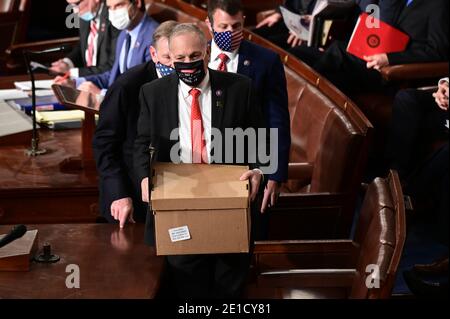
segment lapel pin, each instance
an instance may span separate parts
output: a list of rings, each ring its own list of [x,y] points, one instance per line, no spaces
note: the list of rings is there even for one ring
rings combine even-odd
[[[101,26],[101,32],[105,32],[106,28],[106,27],[105,23],[102,23]]]
[[[244,62],[244,66],[249,66],[251,64],[250,60],[245,60]]]
[[[140,47],[140,43],[138,42],[136,42],[135,47],[135,48],[139,48]]]
[[[223,108],[224,104],[223,105],[223,101],[217,101],[217,105],[216,103],[217,107],[222,108]]]
[[[216,92],[216,96],[219,97],[221,97],[223,95],[223,91],[221,90],[217,90]]]

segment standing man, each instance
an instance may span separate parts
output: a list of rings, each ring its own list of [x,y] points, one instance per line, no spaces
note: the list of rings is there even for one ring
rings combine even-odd
[[[150,60],[150,54],[148,49],[152,43],[152,35],[159,24],[146,14],[144,0],[105,0],[109,11],[109,19],[114,27],[121,31],[117,41],[115,60],[111,69],[103,73],[79,78],[74,81],[65,81],[60,77],[55,78],[56,83],[63,83],[94,94],[100,94],[105,95],[107,90],[118,77],[132,67]]]
[[[287,181],[289,156],[291,140],[290,133],[290,119],[288,107],[287,85],[284,68],[278,54],[243,39],[244,16],[240,0],[209,0],[208,5],[208,16],[207,23],[213,36],[211,47],[211,58],[209,64],[211,69],[245,75],[251,78],[258,99],[256,104],[262,106],[262,112],[265,116],[266,126],[278,130],[278,171],[270,176],[265,190],[261,212],[265,211],[264,207],[274,205],[279,192],[280,184]],[[261,232],[255,239],[262,239],[266,236],[262,225]]]
[[[65,73],[70,72],[70,77],[75,78],[100,73],[110,70],[114,62],[117,38],[120,31],[113,27],[108,18],[108,12],[105,0],[67,0],[68,3],[73,6],[74,13],[77,14],[80,20],[79,31],[80,40],[69,55],[63,59],[53,62],[51,70],[56,73]]]
[[[93,142],[93,147],[100,178],[100,206],[102,215],[110,222],[118,222],[122,229],[128,220],[142,222],[146,221],[147,207],[142,201],[141,189],[133,170],[133,150],[139,114],[139,93],[142,86],[164,76],[170,75],[174,70],[170,67],[171,63],[168,41],[170,33],[178,23],[174,21],[168,21],[158,26],[153,35],[153,44],[150,49],[152,61],[137,66],[128,71],[113,84],[106,95],[100,109],[100,116]],[[147,221],[149,232],[146,233],[146,240],[147,244],[153,244],[153,216],[148,214]]]
[[[207,41],[202,31],[193,24],[179,24],[173,31],[169,39],[169,49],[176,73],[143,86],[140,99],[141,109],[138,124],[138,134],[135,144],[135,166],[137,175],[142,184],[143,201],[148,203],[149,145],[154,145],[156,149],[156,160],[160,162],[171,162],[179,159],[171,159],[171,150],[176,144],[180,145],[180,160],[184,163],[214,163],[211,159],[211,151],[212,130],[217,128],[225,137],[225,129],[250,128],[265,127],[259,109],[253,104],[251,80],[241,75],[213,71],[207,68]],[[174,291],[181,298],[239,297],[249,266],[249,254],[222,254],[211,255],[168,256],[169,276],[174,285]],[[254,201],[263,177],[256,165],[251,165],[253,169],[244,174],[240,180],[250,180],[251,193],[250,198]],[[171,133],[179,128],[179,142],[171,140]],[[225,149],[221,153],[223,157]]]

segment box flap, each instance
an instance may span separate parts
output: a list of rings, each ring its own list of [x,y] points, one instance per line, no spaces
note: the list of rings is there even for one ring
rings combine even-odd
[[[220,209],[248,208],[249,204],[249,186],[248,181],[239,181],[240,177],[249,169],[245,166],[221,165],[185,164],[161,163],[156,163],[154,167],[154,178],[153,176],[154,189],[151,196],[152,207],[154,211],[179,210]]]

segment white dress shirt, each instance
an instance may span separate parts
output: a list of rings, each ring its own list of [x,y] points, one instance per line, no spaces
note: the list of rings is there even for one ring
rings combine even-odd
[[[191,113],[192,97],[189,93],[192,88],[180,80],[178,88],[179,120],[179,131],[181,154],[180,159],[182,163],[192,163],[191,127]],[[207,71],[206,77],[196,89],[200,90],[201,92],[199,99],[200,108],[202,116],[202,120],[204,131],[204,136],[206,144],[206,150],[208,157],[208,163],[211,163],[211,158],[210,154],[211,150],[211,138],[212,116],[212,102],[211,87],[209,75],[209,72]]]
[[[223,51],[218,47],[214,40],[212,40],[211,43],[211,57],[210,61],[209,66],[210,69],[217,70],[221,62],[219,55],[223,53],[227,55],[229,59],[226,64],[227,66],[227,71],[233,73],[237,73],[238,69],[239,60],[239,56],[238,49],[233,52],[229,52]]]

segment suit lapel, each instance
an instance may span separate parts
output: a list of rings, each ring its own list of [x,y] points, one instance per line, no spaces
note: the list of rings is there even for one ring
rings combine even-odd
[[[144,19],[139,33],[133,48],[132,51],[132,56],[130,62],[131,65],[135,64],[139,64],[137,63],[142,60],[141,57],[145,55],[141,52],[145,52],[143,50],[149,49],[141,45],[145,42],[143,37],[148,36],[147,28],[148,22],[147,24],[148,20],[146,16]]]
[[[100,17],[100,24],[98,32],[98,41],[97,48],[101,48],[102,47],[102,43],[105,37],[105,33],[107,28],[108,15],[108,11],[105,6],[104,8],[103,6],[102,11]]]
[[[211,106],[212,128],[216,128],[222,131],[224,109],[226,105],[226,90],[224,86],[216,75],[217,73],[216,71],[209,69],[210,76],[211,88]]]
[[[250,50],[248,43],[245,41],[243,41],[239,49],[239,57],[238,68],[237,73],[243,75],[247,76],[251,78],[252,71],[253,65],[251,57]]]
[[[178,107],[179,109],[178,100],[178,78],[175,73],[169,76],[168,81],[169,81],[168,90],[167,94],[161,94],[164,96],[166,109],[167,111],[169,122],[169,127],[171,130],[179,127],[179,118]]]

